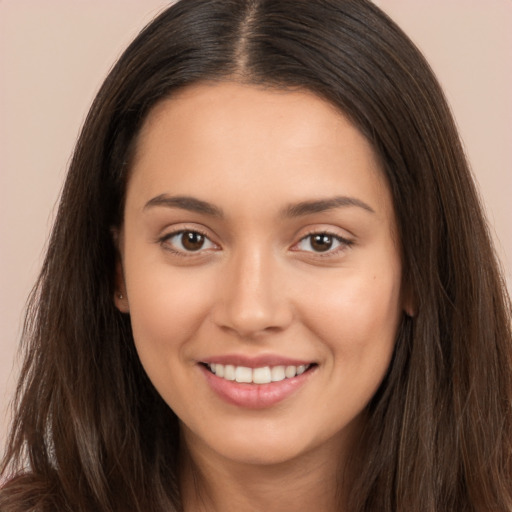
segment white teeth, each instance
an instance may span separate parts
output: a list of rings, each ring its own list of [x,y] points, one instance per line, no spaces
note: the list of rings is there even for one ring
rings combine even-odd
[[[297,367],[293,366],[286,366],[285,371],[285,375],[287,378],[291,378],[295,376],[296,375]]]
[[[224,377],[225,379],[230,381],[234,381],[236,377],[235,372],[235,366],[231,365],[225,365],[224,368]],[[217,365],[217,367],[222,365]]]
[[[264,384],[272,382],[271,377],[271,372],[269,367],[260,367],[262,368],[257,368],[253,369],[252,376],[252,382],[258,384]]]
[[[235,372],[235,380],[240,383],[251,383],[253,379],[252,370],[253,369],[245,367],[239,366],[237,366]]]
[[[295,366],[291,365],[285,366],[281,365],[270,367],[269,366],[254,368],[245,367],[241,366],[227,365],[217,363],[208,365],[211,371],[219,377],[231,381],[235,381],[241,383],[268,384],[268,383],[281,381],[287,378],[291,378],[303,374],[311,365],[305,365]]]
[[[283,380],[286,378],[285,371],[285,367],[283,366],[276,366],[271,368],[271,378],[273,382],[275,382]]]

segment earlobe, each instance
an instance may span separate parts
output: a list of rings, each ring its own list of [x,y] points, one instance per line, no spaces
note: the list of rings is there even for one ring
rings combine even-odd
[[[416,316],[417,312],[416,301],[412,300],[412,298],[404,301],[403,307],[403,311],[404,311],[406,315],[412,318]]]
[[[129,305],[127,297],[124,294],[120,293],[116,290],[114,298],[114,301],[115,305],[120,312],[125,313],[129,313]]]
[[[121,260],[119,256],[118,256],[116,264],[115,275],[114,303],[118,310],[124,313],[129,313],[129,304],[126,289],[123,268]]]
[[[414,318],[416,315],[416,310],[413,308],[406,305],[404,305],[404,309],[403,310],[406,315],[411,318]]]
[[[412,290],[410,286],[404,286],[403,297],[402,301],[404,313],[409,317],[414,318],[417,314],[417,301],[415,295]]]

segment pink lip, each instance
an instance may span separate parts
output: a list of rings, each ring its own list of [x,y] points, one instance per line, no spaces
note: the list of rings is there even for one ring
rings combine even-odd
[[[239,383],[235,381],[231,381],[218,377],[202,364],[198,365],[211,389],[223,400],[235,406],[253,409],[261,409],[270,407],[284,400],[301,388],[309,379],[315,371],[315,367],[298,376],[266,384],[259,384]],[[258,364],[258,366],[265,366],[270,364]]]

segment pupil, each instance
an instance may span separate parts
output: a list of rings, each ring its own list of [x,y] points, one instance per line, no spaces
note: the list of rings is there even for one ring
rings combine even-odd
[[[333,241],[332,236],[324,234],[319,234],[312,237],[311,245],[314,250],[319,252],[323,252],[328,250],[332,247]]]
[[[191,251],[195,251],[200,250],[204,243],[204,236],[199,233],[193,232],[187,232],[182,234],[182,243],[184,248]]]

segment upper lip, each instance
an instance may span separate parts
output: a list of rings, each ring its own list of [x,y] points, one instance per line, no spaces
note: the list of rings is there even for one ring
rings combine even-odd
[[[200,360],[201,363],[209,364],[218,364],[248,367],[249,368],[255,368],[269,366],[297,366],[313,364],[315,361],[287,357],[285,356],[274,354],[265,354],[257,356],[250,356],[239,354],[227,354],[225,355],[221,355],[209,357]]]

